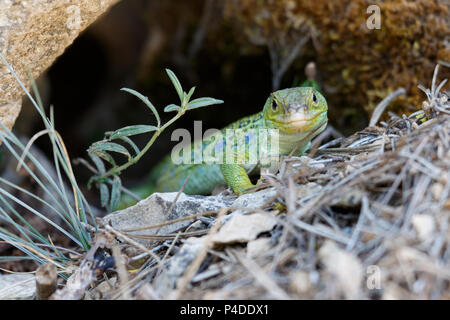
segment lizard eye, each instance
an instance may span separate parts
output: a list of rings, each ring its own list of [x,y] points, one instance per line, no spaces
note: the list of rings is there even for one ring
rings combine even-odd
[[[315,94],[313,94],[313,102],[316,103],[317,103],[317,98]]]
[[[273,100],[272,103],[272,111],[275,112],[278,110],[278,106],[275,100]]]

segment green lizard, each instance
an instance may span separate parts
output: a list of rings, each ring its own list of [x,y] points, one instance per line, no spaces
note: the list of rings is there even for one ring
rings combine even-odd
[[[216,186],[229,185],[234,192],[238,195],[255,186],[250,180],[248,174],[261,168],[261,157],[266,156],[259,147],[261,133],[268,132],[260,129],[277,129],[278,135],[278,156],[291,154],[300,155],[309,148],[311,139],[324,130],[327,124],[327,102],[321,93],[313,87],[294,87],[273,92],[268,98],[261,112],[241,119],[229,125],[216,133],[209,136],[200,143],[202,152],[214,150],[212,153],[223,151],[222,162],[210,163],[196,163],[192,160],[198,160],[198,155],[191,151],[185,149],[181,152],[191,152],[190,160],[192,164],[175,164],[171,155],[166,156],[151,172],[148,185],[132,190],[143,199],[154,192],[172,192],[179,191],[185,182],[183,191],[187,194],[210,194]],[[127,195],[122,201],[121,208],[125,207],[135,202]],[[227,129],[241,129],[230,131],[235,133],[231,140],[222,138],[226,136]],[[231,163],[226,161],[226,153],[231,151],[233,159]],[[257,163],[245,163],[252,157],[257,159]],[[190,150],[195,150],[194,144],[192,144]],[[245,147],[244,151],[238,147]],[[270,140],[267,148],[270,149]],[[269,158],[275,155],[270,154]]]

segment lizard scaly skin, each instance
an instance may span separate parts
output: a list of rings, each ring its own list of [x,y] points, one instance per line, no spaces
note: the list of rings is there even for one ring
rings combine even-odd
[[[301,155],[309,148],[311,139],[325,129],[327,122],[327,102],[320,92],[313,87],[296,87],[277,91],[270,94],[261,112],[241,119],[229,125],[216,133],[209,136],[201,141],[201,151],[223,151],[222,163],[206,163],[206,161],[196,163],[198,155],[194,154],[194,144],[191,145],[191,164],[175,164],[170,154],[150,173],[150,183],[133,191],[143,198],[154,192],[178,192],[188,178],[183,190],[187,194],[210,194],[217,185],[229,185],[236,194],[241,194],[253,186],[247,173],[261,167],[260,163],[246,164],[251,157],[259,162],[263,154],[258,147],[260,133],[259,129],[275,129],[278,133],[278,156],[291,154],[296,149],[294,155]],[[235,140],[223,139],[228,132],[234,133]],[[233,156],[235,161],[227,162],[225,157],[228,151]],[[239,147],[246,147],[244,152]],[[240,129],[230,131],[226,129]],[[270,150],[270,141],[268,147]]]

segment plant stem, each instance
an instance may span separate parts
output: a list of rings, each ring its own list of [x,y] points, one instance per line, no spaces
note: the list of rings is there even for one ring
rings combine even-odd
[[[126,163],[118,167],[112,168],[99,177],[101,178],[105,178],[109,176],[117,174],[139,161],[141,157],[145,154],[152,145],[158,136],[169,126],[178,119],[185,113],[186,109],[182,108],[176,115],[156,131],[154,133],[152,137],[143,149],[136,156],[132,158]]]

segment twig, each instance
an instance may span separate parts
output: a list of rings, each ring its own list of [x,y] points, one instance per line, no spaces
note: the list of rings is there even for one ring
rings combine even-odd
[[[111,250],[113,255],[118,274],[119,275],[120,285],[123,287],[125,287],[129,281],[128,272],[126,267],[125,262],[121,253],[120,247],[117,245],[113,245]],[[124,290],[122,295],[124,300],[129,300],[131,299],[130,292],[126,290]]]
[[[369,127],[375,126],[382,114],[386,108],[390,103],[390,102],[396,98],[401,95],[405,95],[406,93],[405,89],[404,88],[400,88],[390,94],[380,102],[374,110],[371,117],[369,124]]]
[[[47,300],[55,291],[57,287],[57,272],[55,266],[49,263],[47,263],[42,265],[38,268],[35,276],[36,284],[36,298],[39,300]]]
[[[281,80],[284,74],[290,66],[300,53],[302,48],[306,42],[310,39],[311,34],[309,33],[300,39],[290,51],[288,55],[281,61],[280,53],[278,49],[272,41],[269,45],[269,52],[271,60],[272,78],[272,89],[276,90],[279,88]]]
[[[105,226],[106,231],[111,232],[117,236],[123,239],[127,242],[145,252],[146,252],[158,262],[159,265],[161,262],[160,258],[155,254],[151,251],[149,250],[139,243],[133,240],[123,233],[119,231],[115,230],[115,229],[108,225]]]

